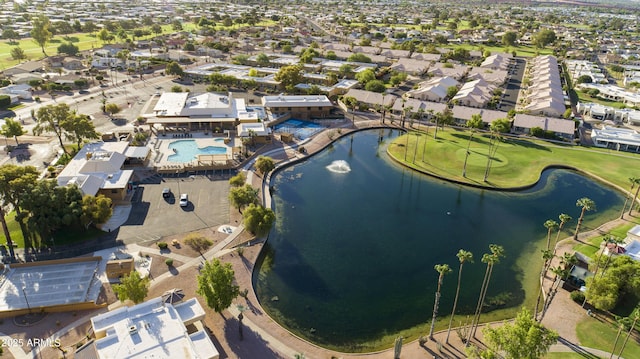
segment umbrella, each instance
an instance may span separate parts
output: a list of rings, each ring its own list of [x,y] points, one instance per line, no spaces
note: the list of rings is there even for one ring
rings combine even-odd
[[[162,299],[164,303],[173,304],[182,301],[182,300],[185,296],[185,295],[182,289],[178,289],[174,288],[165,292],[162,296]]]

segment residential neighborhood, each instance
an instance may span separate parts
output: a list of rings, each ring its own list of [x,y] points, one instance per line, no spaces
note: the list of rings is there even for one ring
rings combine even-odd
[[[640,261],[639,179],[640,119],[640,2],[618,0],[467,2],[301,0],[249,1],[75,2],[30,0],[0,4],[0,129],[5,141],[0,157],[0,194],[3,231],[0,243],[0,355],[17,358],[132,358],[136,357],[253,358],[507,358],[640,357]],[[518,330],[534,333],[535,341],[510,340]]]

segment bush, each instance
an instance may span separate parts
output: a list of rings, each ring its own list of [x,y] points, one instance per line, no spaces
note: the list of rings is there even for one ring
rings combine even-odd
[[[167,249],[168,248],[168,244],[165,242],[158,242],[157,245],[161,250]]]
[[[165,260],[165,264],[169,267],[172,267],[173,265],[173,259],[169,258]]]
[[[190,234],[184,241],[185,244],[189,246],[193,249],[198,252],[206,251],[213,243],[212,241],[204,237],[200,236],[196,234]]]
[[[577,290],[570,292],[570,298],[575,302],[581,304],[584,302],[585,298],[585,297],[584,293],[578,290]]]

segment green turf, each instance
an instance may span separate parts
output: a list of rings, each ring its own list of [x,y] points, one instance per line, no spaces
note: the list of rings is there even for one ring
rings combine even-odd
[[[387,148],[392,157],[410,167],[428,173],[464,183],[495,188],[513,188],[530,185],[537,182],[543,169],[549,166],[568,166],[596,176],[624,190],[629,190],[628,178],[639,176],[640,155],[636,154],[605,149],[557,144],[531,139],[522,139],[506,138],[500,141],[492,161],[486,183],[484,177],[487,166],[490,136],[486,133],[475,134],[471,142],[466,170],[466,177],[462,176],[465,153],[469,140],[470,131],[447,128],[438,130],[437,139],[433,138],[434,128],[430,127],[427,135],[423,132],[412,132],[399,137]]]
[[[581,243],[574,246],[573,249],[583,254],[593,258],[594,254],[599,251],[601,247],[600,247],[604,239],[610,236],[614,236],[620,238],[626,238],[628,231],[634,226],[640,223],[640,218],[631,217],[632,222],[627,224],[622,225],[615,228],[608,232],[607,234],[594,237],[589,239],[587,243]],[[625,218],[629,218],[628,216]]]
[[[574,352],[555,352],[553,353],[549,353],[545,356],[542,358],[549,359],[583,359],[586,357],[582,355]]]
[[[586,317],[578,323],[577,322],[576,332],[581,345],[610,352],[612,351],[617,333],[617,328],[607,322],[602,322],[594,318]],[[622,357],[627,358],[640,358],[640,345],[636,342],[632,336],[625,348]],[[621,337],[618,344],[617,343],[616,355],[622,347],[622,343],[625,337]]]

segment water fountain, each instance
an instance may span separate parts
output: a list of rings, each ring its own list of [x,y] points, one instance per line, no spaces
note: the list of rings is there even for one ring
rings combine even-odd
[[[346,161],[342,160],[336,160],[326,167],[329,171],[336,173],[340,173],[342,174],[347,173],[351,171],[351,169],[349,165]]]

